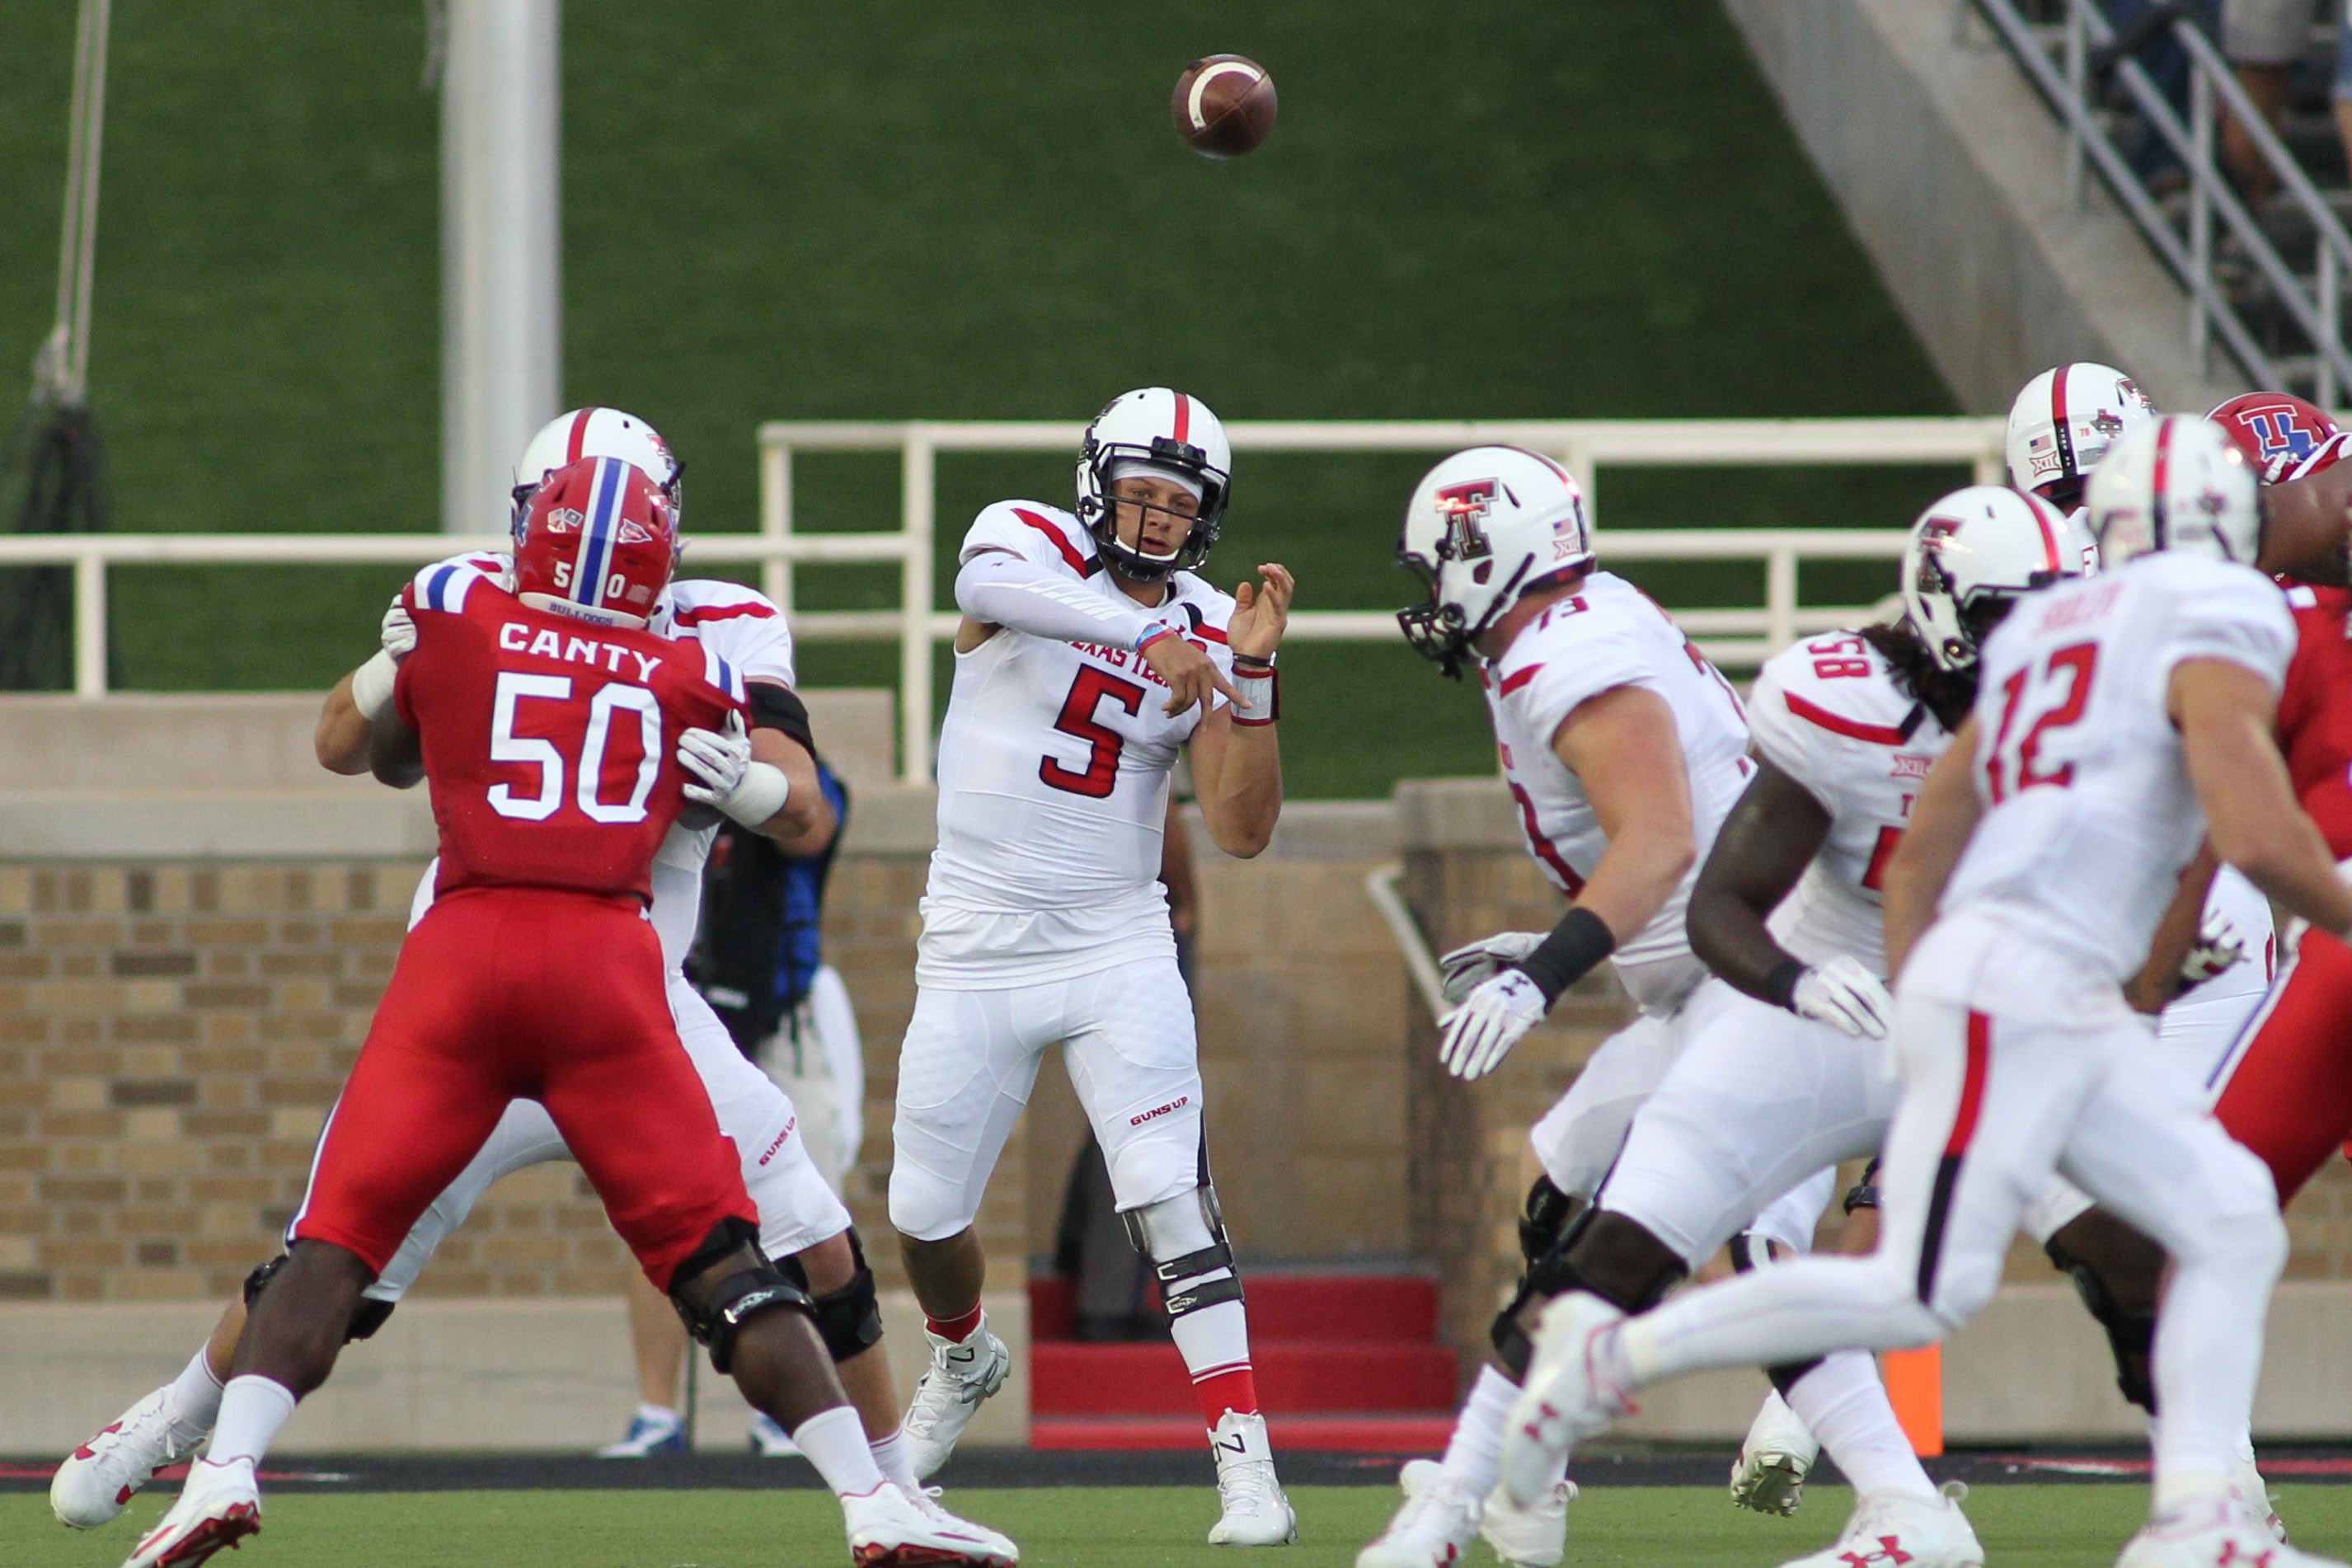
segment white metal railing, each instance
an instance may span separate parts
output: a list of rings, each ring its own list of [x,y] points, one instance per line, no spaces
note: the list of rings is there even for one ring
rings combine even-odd
[[[1084,427],[1076,423],[915,423],[849,425],[772,424],[761,426],[760,532],[693,534],[689,563],[760,563],[764,590],[785,609],[800,638],[898,643],[901,775],[911,782],[929,778],[931,759],[932,647],[952,638],[958,616],[934,607],[935,458],[942,451],[1076,451]],[[1597,503],[1599,466],[1969,464],[1980,482],[2001,474],[2001,420],[1947,418],[1698,421],[1259,423],[1226,426],[1238,451],[1312,453],[1441,451],[1499,440],[1549,453],[1570,466]],[[0,568],[58,564],[73,569],[75,693],[91,699],[107,692],[108,571],[121,565],[424,563],[456,552],[506,549],[504,535],[395,534],[0,534]],[[1850,624],[1869,607],[1801,605],[1798,566],[1804,560],[1896,559],[1906,534],[1899,529],[1604,531],[1600,546],[1611,563],[1703,560],[1756,561],[1764,567],[1764,604],[1755,607],[1682,610],[1675,617],[1710,658],[1751,667],[1801,636]],[[898,451],[901,468],[900,527],[894,531],[798,532],[790,492],[795,452]],[[881,611],[804,611],[794,605],[795,568],[803,564],[897,563],[901,573],[899,606]],[[1306,610],[1293,614],[1290,636],[1297,640],[1384,641],[1401,635],[1390,610]],[[1384,520],[1374,532],[1384,551],[1391,525]]]
[[[952,637],[958,616],[931,610],[937,458],[941,452],[1076,452],[1086,426],[1078,422],[772,422],[761,426],[761,531],[778,550],[762,571],[762,590],[788,612],[797,638],[900,641],[901,773],[910,779],[928,777],[930,761],[931,644]],[[1601,515],[1599,466],[1801,466],[1969,464],[1978,482],[1999,482],[2005,471],[2001,419],[1944,418],[1527,421],[1241,422],[1224,426],[1235,452],[1310,454],[1443,452],[1491,442],[1517,445],[1558,458],[1580,478],[1596,521]],[[1899,558],[1902,529],[1603,531],[1601,546],[1608,561],[1755,560],[1765,565],[1765,603],[1760,607],[1677,611],[1676,619],[1711,659],[1752,667],[1801,636],[1849,624],[1865,606],[1800,607],[1797,568],[1801,560]],[[793,496],[794,456],[801,453],[898,452],[901,475],[901,529],[896,537],[905,547],[901,607],[895,611],[804,611],[795,605],[794,552],[782,549],[811,540],[862,537],[798,532]],[[1287,637],[1301,641],[1385,640],[1400,635],[1391,611],[1294,611]]]
[[[2063,0],[2063,20],[2048,24],[2027,21],[2013,0],[1973,0],[2060,119],[2067,137],[2065,186],[2077,205],[2084,199],[2086,164],[2092,164],[2189,295],[2188,331],[2192,352],[2204,364],[2216,332],[2246,376],[2263,387],[2302,382],[2322,406],[2332,406],[2352,384],[2352,357],[2342,342],[2341,291],[2352,274],[2352,237],[2253,104],[2212,39],[2191,22],[2175,19],[2168,26],[2190,62],[2190,101],[2187,122],[2138,63],[2127,55],[2112,65],[2132,102],[2179,158],[2189,176],[2185,218],[2178,227],[2113,142],[2100,104],[2105,86],[2094,58],[2116,42],[2116,31],[2093,0]],[[2294,274],[2216,163],[2219,110],[2223,110],[2244,129],[2262,159],[2317,235],[2315,274],[2307,280]],[[2264,352],[2217,270],[2217,217],[2286,315],[2313,344],[2308,377]]]

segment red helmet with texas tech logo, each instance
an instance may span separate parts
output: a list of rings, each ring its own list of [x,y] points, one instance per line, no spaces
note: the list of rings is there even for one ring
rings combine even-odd
[[[679,549],[674,508],[660,486],[644,471],[615,458],[594,458],[561,468],[550,474],[530,498],[515,558],[515,592],[527,605],[602,624],[643,627],[672,574]]]
[[[2268,485],[2292,478],[2304,478],[2332,465],[2343,457],[2342,431],[2335,419],[2321,407],[2284,392],[2254,392],[2231,398],[2215,407],[2207,416],[2223,428],[2245,453],[2262,484]]]

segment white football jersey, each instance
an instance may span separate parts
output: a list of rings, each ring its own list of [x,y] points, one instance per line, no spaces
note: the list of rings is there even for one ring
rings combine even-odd
[[[1131,649],[1043,638],[1003,626],[971,653],[959,653],[939,748],[938,845],[930,863],[918,978],[948,985],[1028,984],[1087,972],[1137,956],[1175,951],[1159,877],[1171,770],[1204,716],[1200,707],[1170,717],[1165,685]],[[971,525],[961,554],[1002,549],[1131,606],[1105,576],[1089,534],[1067,511],[1023,500],[988,506]],[[1232,674],[1226,631],[1234,601],[1191,573],[1176,573],[1155,616],[1208,651],[1221,673]]]
[[[1503,657],[1481,671],[1504,771],[1530,852],[1551,880],[1573,899],[1609,846],[1580,781],[1559,760],[1552,746],[1560,725],[1579,704],[1612,689],[1636,685],[1657,692],[1673,710],[1687,769],[1697,853],[1693,869],[1646,928],[1618,947],[1615,961],[1632,965],[1689,955],[1685,913],[1696,870],[1753,767],[1747,754],[1748,732],[1733,689],[1648,595],[1611,573],[1594,572],[1576,595],[1556,603],[1519,633]]]
[[[1987,640],[1981,654],[1974,774],[1983,815],[1941,899],[1941,911],[1986,906],[2010,932],[2019,931],[2119,985],[2143,963],[2156,928],[2174,895],[2177,877],[2202,841],[2206,824],[2184,768],[2180,738],[2167,711],[2170,672],[2183,660],[2211,658],[2240,664],[2278,689],[2295,646],[2295,627],[2279,587],[2252,568],[2168,551],[2140,557],[2097,577],[2070,581],[2024,598]],[[1920,977],[1937,989],[1959,989],[1969,977]]]
[[[777,607],[757,591],[730,582],[695,579],[672,582],[657,603],[648,628],[667,637],[695,640],[741,679],[792,686],[794,670],[791,633]],[[718,824],[692,830],[682,822],[673,825],[656,851],[651,869],[652,904],[648,914],[658,933],[667,970],[679,973],[696,935],[701,906],[701,877]],[[454,557],[437,566],[471,568],[503,579],[511,569],[511,557],[500,552]],[[429,867],[411,907],[412,927],[430,905],[436,875]],[[439,568],[430,566],[418,575],[424,580]]]
[[[1791,955],[1814,964],[1846,952],[1880,974],[1885,967],[1881,877],[1906,826],[1927,771],[1948,745],[1952,735],[1900,682],[1884,657],[1861,636],[1842,631],[1784,649],[1763,667],[1748,696],[1747,714],[1758,753],[1811,794],[1832,819],[1822,848],[1768,921],[1773,936]]]

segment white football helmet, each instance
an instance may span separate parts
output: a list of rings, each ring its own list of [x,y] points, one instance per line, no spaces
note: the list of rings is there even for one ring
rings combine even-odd
[[[512,497],[512,526],[518,546],[521,543],[531,497],[549,474],[590,458],[615,458],[646,473],[667,500],[673,518],[682,510],[682,466],[652,426],[642,419],[614,408],[592,406],[568,412],[544,426],[527,445],[515,467]]]
[[[2117,443],[2095,472],[2088,488],[2088,522],[2107,569],[2152,551],[2179,550],[2225,561],[2253,564],[2259,551],[2262,524],[2256,474],[2242,449],[2218,423],[2194,415],[2174,415],[2132,431]]]
[[[2070,510],[2079,505],[2084,483],[2118,437],[2155,418],[2154,404],[2128,376],[2108,365],[2079,361],[2039,374],[2015,398],[2007,422],[2006,458],[2011,485]]]
[[[1399,612],[1399,622],[1413,648],[1455,677],[1473,640],[1499,619],[1524,592],[1562,575],[1589,570],[1595,559],[1583,496],[1574,478],[1559,463],[1533,452],[1506,445],[1470,448],[1444,459],[1423,478],[1410,500],[1397,559],[1426,584],[1429,600]]]
[[[1100,555],[1127,577],[1142,582],[1159,581],[1177,571],[1197,568],[1216,542],[1230,496],[1231,448],[1220,422],[1202,402],[1185,394],[1160,386],[1126,392],[1109,403],[1088,426],[1075,471],[1077,518],[1094,537]],[[1154,554],[1118,541],[1110,489],[1119,465],[1141,463],[1192,484],[1199,491],[1199,506],[1190,531],[1171,554]]]
[[[1937,666],[1948,672],[1973,667],[1981,640],[2019,596],[2066,577],[2082,576],[2095,567],[2095,555],[2082,530],[2047,500],[2001,486],[1981,485],[1953,491],[1929,507],[1914,524],[1902,561],[1900,591],[1908,621]]]

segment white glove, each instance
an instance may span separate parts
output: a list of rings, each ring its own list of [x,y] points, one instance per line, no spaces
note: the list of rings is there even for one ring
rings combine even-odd
[[[730,713],[725,731],[689,728],[679,736],[677,761],[695,778],[682,791],[688,800],[711,807],[744,826],[757,828],[783,806],[790,794],[790,781],[779,768],[752,760],[751,744],[740,713]]]
[[[1539,986],[1524,972],[1505,968],[1473,989],[1465,1001],[1441,1020],[1440,1060],[1451,1074],[1465,1080],[1475,1080],[1494,1069],[1522,1037],[1542,1021],[1549,1008]]]
[[[1807,968],[1796,982],[1791,996],[1791,1009],[1802,1016],[1832,1026],[1858,1039],[1885,1039],[1893,1010],[1893,1000],[1881,980],[1853,956],[1839,953],[1822,964]]]
[[[416,637],[414,623],[402,596],[395,596],[385,613],[381,625],[381,641],[383,651],[395,660],[404,658],[415,648]]]
[[[2209,909],[2205,913],[2198,936],[2186,952],[2179,972],[2183,993],[2226,972],[2242,959],[2246,951],[2243,936],[2222,911]]]
[[[1546,932],[1505,931],[1450,951],[1440,959],[1442,994],[1449,1003],[1463,1004],[1475,989],[1504,968],[1523,960],[1545,941]]]

